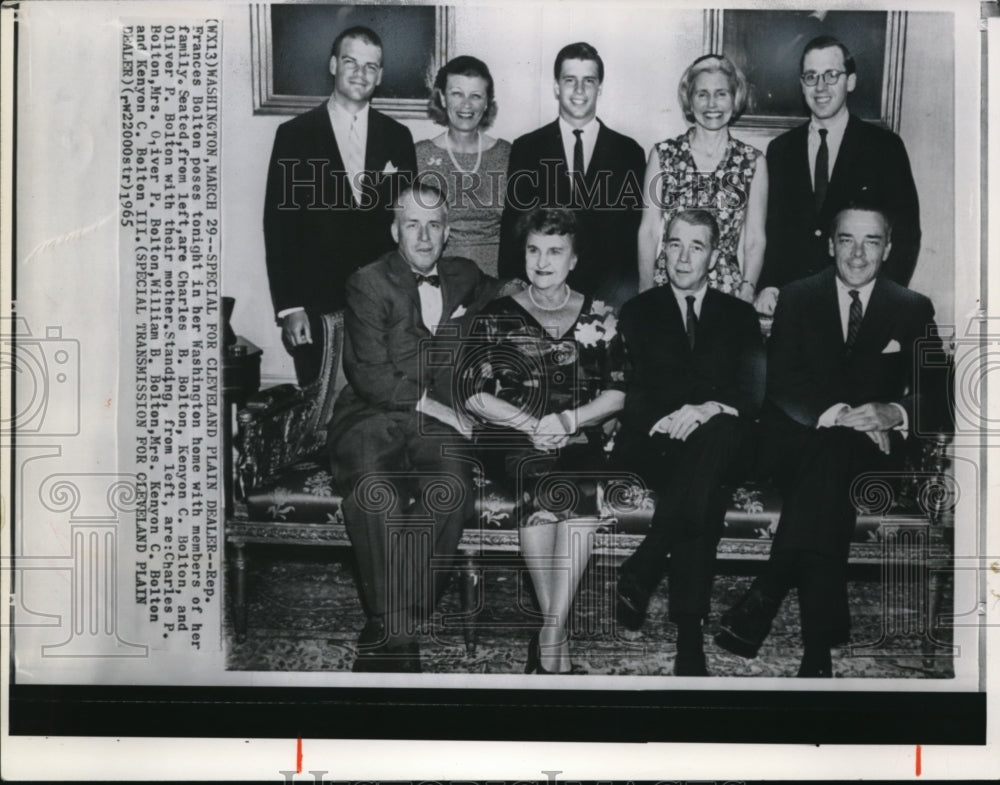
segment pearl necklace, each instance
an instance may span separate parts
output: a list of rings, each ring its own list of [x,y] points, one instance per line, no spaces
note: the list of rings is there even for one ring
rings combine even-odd
[[[566,295],[562,302],[558,305],[553,307],[545,306],[539,303],[533,294],[534,286],[529,284],[528,291],[528,296],[532,303],[539,309],[543,311],[558,311],[565,307],[568,303],[572,295],[572,291],[569,286],[564,284],[566,287]]]
[[[475,173],[478,169],[480,165],[483,151],[481,132],[477,130],[477,156],[475,164],[470,170],[465,170],[460,166],[455,157],[451,144],[450,133],[446,131],[445,134],[446,149],[455,168],[462,173]]]

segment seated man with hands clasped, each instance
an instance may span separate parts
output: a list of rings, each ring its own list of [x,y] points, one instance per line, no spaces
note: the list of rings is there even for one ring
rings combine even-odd
[[[797,586],[804,648],[799,677],[832,677],[831,648],[848,640],[850,623],[846,572],[850,543],[857,518],[851,487],[863,472],[895,469],[902,464],[904,441],[917,431],[946,425],[946,366],[920,362],[919,343],[929,352],[942,352],[930,300],[879,274],[892,249],[891,222],[882,208],[856,202],[836,212],[828,244],[835,266],[782,288],[768,345],[767,395],[761,418],[763,470],[773,476],[784,501],[769,560],[745,596],[722,616],[716,643],[739,656],[755,657],[787,592]]]
[[[716,553],[729,496],[722,484],[737,481],[749,474],[753,464],[754,420],[764,395],[764,351],[757,314],[749,303],[709,287],[709,271],[719,262],[719,227],[711,213],[697,208],[676,212],[669,220],[664,239],[668,285],[647,290],[623,306],[620,325],[626,349],[627,393],[615,454],[617,464],[639,473],[659,497],[648,535],[620,569],[617,596],[617,620],[632,630],[642,627],[650,596],[663,576],[665,559],[669,554],[669,615],[678,626],[678,651],[673,673],[680,676],[708,676],[703,649],[701,622],[709,614]]]
[[[431,575],[432,558],[453,556],[465,524],[472,518],[471,465],[450,453],[448,447],[464,443],[472,432],[464,415],[450,407],[451,367],[427,362],[440,336],[449,343],[461,332],[459,319],[473,313],[494,295],[498,283],[467,259],[441,256],[448,236],[447,203],[439,189],[419,180],[402,191],[395,205],[391,233],[398,246],[348,278],[345,317],[344,370],[349,383],[337,400],[329,427],[333,477],[345,496],[342,511],[357,562],[361,597],[368,621],[361,635],[354,670],[420,672],[418,637],[425,630],[445,573]]]

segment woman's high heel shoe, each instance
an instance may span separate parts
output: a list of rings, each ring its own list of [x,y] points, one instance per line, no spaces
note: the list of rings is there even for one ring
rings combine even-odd
[[[564,671],[551,671],[542,666],[540,656],[540,631],[534,634],[529,643],[526,666],[524,672],[526,674],[565,675],[572,673],[572,670]]]

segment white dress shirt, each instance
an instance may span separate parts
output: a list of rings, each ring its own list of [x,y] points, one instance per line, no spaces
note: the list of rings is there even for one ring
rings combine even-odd
[[[349,168],[347,149],[351,143],[350,136],[352,124],[356,123],[356,131],[360,140],[360,164],[363,169],[366,152],[369,110],[369,104],[358,115],[353,115],[330,98],[327,102],[327,109],[332,129],[348,175],[350,184],[356,200],[360,202],[361,193],[359,188],[354,187],[358,172],[352,172]],[[304,309],[300,306],[283,309],[277,313],[277,318],[281,319],[290,314]]]
[[[441,286],[436,287],[426,283],[418,283],[417,288],[420,299],[422,320],[431,333],[435,333],[441,321],[443,308],[443,298]],[[423,273],[413,270],[414,274],[433,275],[439,275],[436,265],[429,272]]]
[[[693,305],[696,317],[700,320],[701,316],[702,307],[708,288],[707,281],[698,291],[680,290],[670,284],[671,289],[678,304],[680,310],[682,321],[686,327],[687,307],[687,297],[693,295],[695,299]],[[715,401],[709,401],[720,408],[721,412],[737,416],[738,412],[734,407]]]
[[[360,112],[354,115],[338,104],[331,98],[327,103],[328,114],[337,144],[340,151],[355,199],[360,202],[361,189],[358,178],[363,171],[366,151],[370,105],[366,104],[365,108]],[[361,159],[357,162],[357,172],[350,166],[351,150],[355,143],[359,146],[357,153]],[[357,142],[352,142],[351,137],[352,125],[357,135]]]
[[[810,121],[807,142],[808,146],[809,166],[811,181],[815,189],[815,163],[820,144],[819,130],[824,127],[827,131],[828,163],[827,182],[830,182],[849,118],[849,112],[844,112],[841,116],[822,126],[818,125],[814,118]]]
[[[573,169],[575,141],[576,137],[573,132],[577,129],[582,131],[581,137],[583,150],[584,174],[589,167],[596,144],[597,138],[600,128],[600,124],[596,117],[579,129],[572,126],[561,117],[558,120],[568,172],[572,173]]]
[[[840,318],[843,338],[847,340],[849,321],[849,314],[852,301],[850,294],[852,290],[857,291],[862,310],[862,320],[867,312],[868,305],[875,283],[874,279],[861,287],[855,288],[848,286],[838,277],[835,278]],[[838,416],[843,408],[849,408],[847,403],[837,403],[826,410],[820,417],[817,423],[817,428],[833,427]],[[898,403],[890,402],[900,413],[902,417],[902,423],[894,428],[903,432],[904,438],[908,428],[908,416],[906,410]]]

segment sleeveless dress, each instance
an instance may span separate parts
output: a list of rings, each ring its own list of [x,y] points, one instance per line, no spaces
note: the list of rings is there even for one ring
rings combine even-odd
[[[448,150],[437,146],[431,139],[418,142],[415,146],[418,176],[426,176],[446,194],[448,200],[450,234],[445,254],[471,259],[487,274],[496,277],[501,217],[505,201],[507,169],[511,147],[510,142],[500,139],[489,150],[484,150],[478,168],[470,172],[476,164],[477,154],[454,152],[454,157],[463,171],[456,169]]]
[[[719,261],[709,275],[709,286],[734,296],[743,280],[737,249],[739,245],[749,199],[750,187],[761,151],[730,136],[727,149],[714,172],[698,172],[689,144],[694,128],[680,136],[656,144],[661,171],[662,183],[660,191],[663,218],[661,239],[654,265],[654,281],[658,286],[668,283],[666,269],[665,236],[668,223],[673,214],[684,209],[701,208],[713,213],[720,228]]]
[[[461,400],[485,391],[537,418],[580,406],[606,390],[624,390],[625,352],[613,308],[587,297],[573,326],[562,337],[552,337],[527,310],[509,296],[491,302],[476,318],[461,363]],[[596,477],[607,464],[611,440],[600,423],[584,428],[562,449],[547,453],[535,450],[526,436],[513,428],[483,423],[476,434],[477,453],[489,478],[511,489],[522,502],[517,516],[521,526],[598,513]]]

